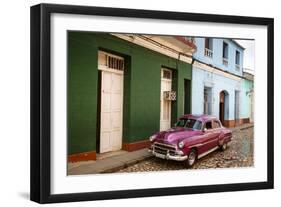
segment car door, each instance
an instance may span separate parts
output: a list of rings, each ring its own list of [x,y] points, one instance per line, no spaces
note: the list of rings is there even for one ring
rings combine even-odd
[[[215,119],[212,121],[212,123],[213,133],[214,137],[212,145],[212,147],[215,147],[219,145],[219,139],[221,132],[221,125],[219,121]]]
[[[206,121],[204,124],[204,128],[203,126],[204,132],[202,133],[204,133],[201,139],[201,147],[199,149],[199,154],[201,154],[213,148],[215,145],[214,140],[215,142],[216,137],[216,133],[214,133],[212,121],[210,120],[211,121]]]

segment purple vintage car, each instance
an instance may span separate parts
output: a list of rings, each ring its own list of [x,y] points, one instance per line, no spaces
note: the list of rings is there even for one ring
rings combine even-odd
[[[155,156],[164,159],[180,161],[185,161],[188,166],[192,166],[196,161],[198,159],[214,151],[219,148],[222,150],[225,150],[232,137],[232,131],[222,126],[221,122],[216,117],[208,115],[193,115],[189,114],[181,117],[175,125],[174,127],[165,131],[158,132],[150,137],[151,144],[151,148],[148,150]]]

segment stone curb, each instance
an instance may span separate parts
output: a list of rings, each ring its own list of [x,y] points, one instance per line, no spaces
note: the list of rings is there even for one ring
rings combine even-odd
[[[150,158],[154,156],[151,155],[147,155],[149,156],[144,156],[137,159],[131,160],[126,163],[123,163],[122,165],[114,167],[112,167],[108,169],[101,170],[99,173],[112,173],[120,170],[133,165],[145,160],[149,159]]]
[[[148,153],[148,149],[143,149],[138,151],[130,152],[117,156],[110,157],[103,160],[100,160],[94,163],[84,164],[80,166],[75,167],[71,169],[70,170],[68,175],[74,175],[91,174],[108,173],[116,171],[135,164],[139,162],[147,159],[153,156],[151,155],[153,154]]]

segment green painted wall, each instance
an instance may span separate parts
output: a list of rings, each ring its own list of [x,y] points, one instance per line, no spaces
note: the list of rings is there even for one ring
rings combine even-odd
[[[254,87],[254,82],[250,80],[244,79],[242,80],[241,99],[241,107],[240,118],[249,118],[251,116],[250,105],[251,102],[250,91],[252,91]]]
[[[96,138],[98,86],[97,54],[98,50],[102,50],[123,56],[125,59],[124,88],[123,117],[123,143],[128,143],[146,139],[153,133],[159,130],[160,118],[160,97],[161,67],[167,67],[174,70],[173,74],[177,74],[177,80],[173,87],[177,92],[177,100],[173,105],[173,121],[183,114],[184,79],[191,79],[192,72],[191,65],[176,60],[139,46],[133,44],[110,35],[101,33],[72,32],[68,32],[68,153],[71,154],[89,151],[96,150]]]

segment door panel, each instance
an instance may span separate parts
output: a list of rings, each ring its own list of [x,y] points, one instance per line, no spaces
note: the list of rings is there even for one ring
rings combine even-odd
[[[112,75],[112,91],[116,93],[120,93],[122,91],[122,87],[123,83],[122,85],[123,80],[123,76],[118,73],[119,74],[115,73],[110,74]]]
[[[207,130],[203,136],[202,139],[202,143],[201,141],[202,146],[200,147],[199,148],[198,154],[200,155],[201,154],[213,148],[218,144],[215,143],[216,137],[216,133],[214,133],[214,130]]]
[[[119,129],[115,129],[117,130],[112,130],[111,135],[111,140],[110,138],[111,142],[111,151],[118,150],[122,149],[121,148],[120,143],[120,139],[119,141],[120,137],[120,133]]]
[[[111,114],[111,118],[112,120],[111,125],[112,129],[117,130],[117,129],[120,130],[121,121],[120,112],[118,111],[116,112],[112,112]]]
[[[103,132],[110,131],[111,129],[111,116],[110,112],[104,112],[102,113],[101,124],[101,129]]]
[[[100,152],[106,152],[111,150],[110,145],[110,131],[105,131],[101,132],[101,135],[100,135],[102,139],[101,138]]]
[[[217,137],[217,130],[215,129],[213,129],[212,123],[213,122],[209,121],[204,124],[204,128],[208,128],[207,129],[204,133],[201,143],[203,145],[199,148],[199,152],[197,153],[201,154],[215,147],[216,145],[215,141]],[[209,124],[209,127],[205,126],[208,124]]]
[[[221,125],[219,121],[217,120],[213,120],[212,124],[213,124],[214,133],[214,137],[213,146],[214,147],[219,145],[219,138],[221,134]]]

